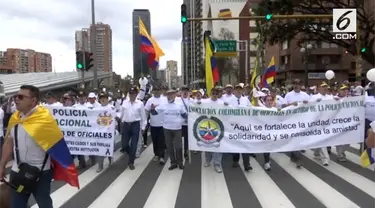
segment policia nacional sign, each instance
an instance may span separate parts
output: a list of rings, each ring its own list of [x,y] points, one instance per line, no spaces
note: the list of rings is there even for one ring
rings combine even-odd
[[[65,140],[70,150],[71,154],[76,155],[88,155],[109,156],[113,155],[115,131],[115,120],[116,112],[106,109],[77,109],[70,107],[62,107],[48,107],[56,120],[64,135]]]

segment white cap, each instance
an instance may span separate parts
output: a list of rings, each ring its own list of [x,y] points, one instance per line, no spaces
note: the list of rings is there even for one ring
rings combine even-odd
[[[261,91],[268,91],[266,92],[271,91],[267,88],[262,88]]]
[[[90,92],[88,96],[88,98],[96,98],[96,97],[95,93],[91,92]]]

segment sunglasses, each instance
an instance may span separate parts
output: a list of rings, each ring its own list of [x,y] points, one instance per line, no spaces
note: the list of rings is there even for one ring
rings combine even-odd
[[[26,98],[31,98],[31,96],[30,96],[19,94],[18,94],[13,97],[19,100],[22,100]]]

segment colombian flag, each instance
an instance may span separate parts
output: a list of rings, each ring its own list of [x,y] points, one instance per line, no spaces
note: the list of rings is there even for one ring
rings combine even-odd
[[[146,53],[148,54],[148,58],[147,60],[149,67],[155,70],[159,65],[159,58],[165,55],[164,53],[156,41],[156,40],[151,37],[148,32],[141,18],[139,16],[139,30],[141,45],[140,43],[140,48],[141,52]]]
[[[9,130],[13,128],[16,124],[22,124],[22,125],[26,131],[42,149],[46,151],[49,155],[53,166],[54,174],[54,179],[64,181],[74,187],[80,188],[79,187],[78,173],[69,150],[63,137],[63,135],[56,121],[53,117],[48,109],[42,106],[38,106],[33,113],[29,116],[21,120],[19,111],[16,111],[12,116],[9,122],[7,135],[9,134]]]
[[[214,48],[213,43],[209,36],[210,36],[210,32],[206,31],[204,35],[205,53],[205,72],[206,86],[207,94],[210,95],[212,89],[218,81],[219,81],[220,77],[216,63],[216,60],[214,56]]]
[[[263,87],[267,87],[272,83],[275,81],[276,73],[275,58],[273,55],[267,69],[265,71],[262,78],[261,86]]]
[[[361,163],[363,167],[367,167],[370,166],[375,163],[375,159],[374,157],[375,153],[375,149],[373,148],[367,148],[361,155]]]
[[[218,18],[228,17],[232,17],[232,14],[230,9],[228,8],[224,9],[220,9],[219,11]]]

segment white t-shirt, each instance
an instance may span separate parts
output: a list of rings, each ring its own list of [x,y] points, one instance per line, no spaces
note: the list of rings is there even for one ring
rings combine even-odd
[[[285,99],[288,105],[289,104],[290,104],[294,102],[301,103],[304,101],[309,101],[310,99],[309,95],[306,93],[302,91],[298,92],[298,93],[293,90],[293,91],[288,92],[285,97]]]
[[[86,104],[88,108],[96,108],[101,107],[101,104],[97,102],[93,103],[93,104],[89,102],[86,103]]]
[[[251,105],[251,104],[248,98],[246,97],[242,97],[244,96],[239,97],[239,98],[235,96],[234,96],[229,100],[228,104],[232,106],[234,106],[247,107]]]
[[[185,119],[181,116],[187,113],[185,107],[181,106],[181,105],[174,102],[170,103],[168,103],[160,105],[155,108],[155,111],[159,114],[161,114],[162,118],[163,127],[166,129],[171,130],[178,130],[182,129],[182,126]]]
[[[316,94],[312,96],[311,95],[310,101],[313,102],[317,101],[318,100],[330,100],[334,98],[332,95],[325,94],[327,95],[323,95],[319,93],[317,94]]]
[[[80,109],[88,109],[89,108],[89,104],[85,103],[84,104],[78,103],[76,104],[75,104],[71,107],[75,108]]]
[[[19,123],[17,132],[19,159],[18,163],[26,163],[32,166],[39,167],[37,168],[41,169],[46,153],[26,131],[21,123],[20,125]],[[51,165],[50,160],[50,158],[48,158],[44,168],[43,170],[49,170]],[[18,171],[18,165],[16,160],[16,159],[15,160],[12,166],[12,170],[16,172]],[[14,132],[15,128],[13,127],[11,130],[11,135],[14,141],[16,138]],[[14,157],[15,159],[16,157],[15,145],[14,144],[13,147]]]
[[[222,101],[228,103],[229,104],[231,100],[235,97],[233,94],[227,95],[229,94],[223,94],[221,98]]]
[[[57,102],[50,104],[46,103],[43,105],[47,107],[51,107],[54,106],[52,107],[58,106],[62,106],[64,105],[59,102]]]
[[[0,108],[0,137],[4,137],[4,126],[3,122],[4,118],[4,112],[2,108]]]
[[[192,98],[188,98],[176,97],[175,101],[176,103],[181,105],[185,110],[186,112],[188,109],[190,104],[193,103],[193,99]],[[186,126],[188,125],[187,120],[188,119],[183,119],[183,121],[182,125]]]
[[[280,95],[276,95],[276,102],[275,100],[276,104],[276,108],[281,109],[282,107],[282,105],[288,104],[286,100],[281,96]]]
[[[202,103],[207,103],[212,104],[210,103],[215,104],[224,104],[223,100],[219,99],[215,100],[215,101],[210,98],[202,100]]]
[[[167,97],[163,97],[159,96],[161,97],[152,97],[148,99],[145,106],[145,110],[149,112],[151,111],[151,106],[152,104],[156,107],[160,105],[167,104],[168,102],[166,98]],[[151,113],[150,118],[150,126],[157,127],[162,127],[163,125],[163,118],[162,114],[152,115]]]
[[[375,97],[373,96],[366,96],[365,101],[365,118],[371,121],[375,121]]]

